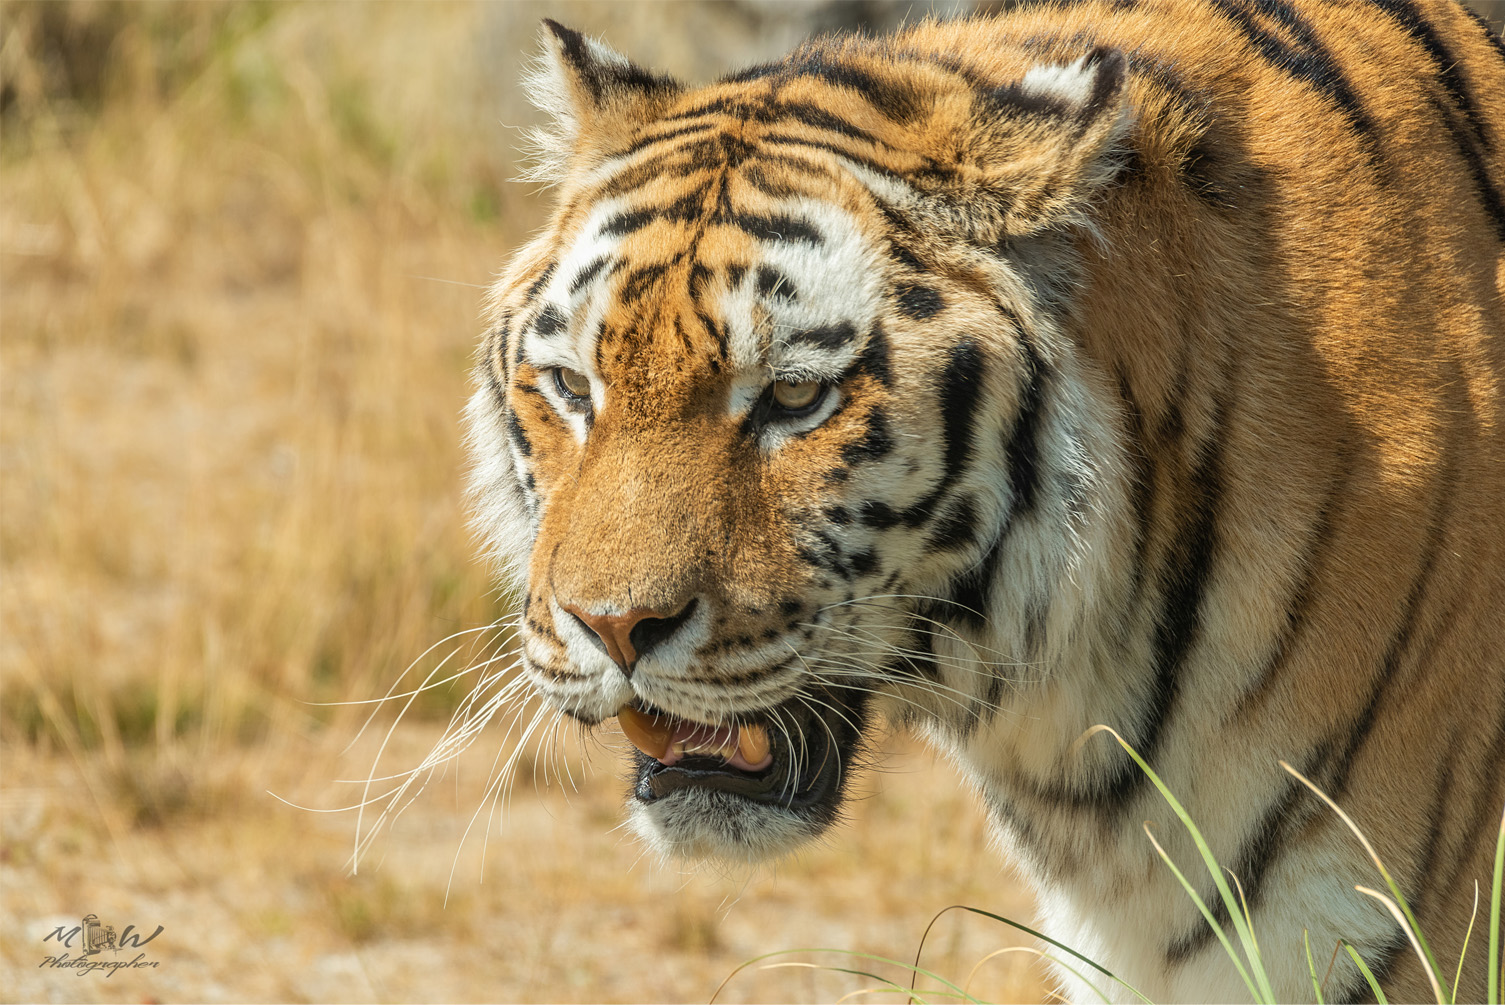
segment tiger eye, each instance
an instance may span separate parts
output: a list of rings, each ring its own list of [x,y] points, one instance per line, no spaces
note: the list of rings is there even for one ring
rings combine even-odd
[[[794,381],[778,380],[773,385],[772,395],[775,402],[782,408],[793,411],[805,409],[814,404],[821,394],[822,386],[819,381]]]
[[[561,367],[555,370],[556,381],[561,391],[570,396],[577,398],[586,398],[590,396],[591,389],[588,378],[577,371]]]

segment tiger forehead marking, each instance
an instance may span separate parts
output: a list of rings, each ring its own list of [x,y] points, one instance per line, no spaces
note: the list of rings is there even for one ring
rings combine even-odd
[[[536,367],[568,364],[600,379],[603,405],[612,386],[649,372],[744,374],[729,403],[732,413],[743,412],[768,373],[834,379],[849,366],[876,318],[884,266],[877,246],[864,233],[855,214],[812,200],[770,202],[766,197],[740,199],[733,183],[729,209],[677,207],[672,215],[640,211],[630,218],[612,204],[591,211],[542,289],[531,325],[526,328],[525,357]],[[607,380],[600,370],[620,369],[619,381]],[[649,263],[626,268],[626,262],[646,259]],[[790,276],[801,275],[802,295]]]
[[[925,22],[886,40],[836,36],[693,90],[549,21],[535,95],[556,120],[540,137],[545,176],[559,187],[555,217],[498,282],[468,418],[472,500],[490,551],[520,588],[519,643],[528,680],[553,708],[592,726],[615,717],[633,744],[631,823],[662,852],[745,860],[779,855],[830,826],[881,722],[917,728],[952,755],[985,800],[1001,842],[1037,887],[1046,933],[1091,955],[1156,1000],[1236,1000],[1247,993],[1213,933],[1144,841],[1142,821],[1166,818],[1157,793],[1111,743],[1078,740],[1095,723],[1111,724],[1156,767],[1241,884],[1279,999],[1309,993],[1302,944],[1353,943],[1397,998],[1420,998],[1429,986],[1391,918],[1353,895],[1371,868],[1342,826],[1276,766],[1283,758],[1324,787],[1360,822],[1402,884],[1440,958],[1457,958],[1474,879],[1487,882],[1494,823],[1505,801],[1505,335],[1505,47],[1446,0],[1145,0],[1132,4],[1091,0],[960,22]],[[1326,997],[1346,1001],[1369,993],[1359,970],[1339,960]],[[1196,852],[1170,824],[1158,833],[1178,862]],[[1461,997],[1483,995],[1481,970],[1465,970]],[[1062,973],[1071,997],[1095,993]]]

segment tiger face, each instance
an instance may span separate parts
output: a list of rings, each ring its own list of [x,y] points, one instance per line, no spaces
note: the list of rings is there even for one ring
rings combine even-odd
[[[1372,866],[1340,822],[1279,766],[1284,760],[1342,802],[1386,858],[1443,958],[1463,945],[1470,882],[1487,880],[1503,776],[1505,537],[1505,286],[1505,52],[1457,7],[1388,0],[1358,23],[1345,5],[1277,0],[1035,6],[998,19],[921,24],[891,39],[831,38],[693,91],[550,21],[534,95],[556,120],[541,136],[543,176],[558,184],[557,212],[496,285],[468,418],[472,499],[484,540],[521,593],[520,649],[528,680],[552,707],[590,727],[615,717],[634,747],[629,805],[635,829],[664,853],[747,861],[784,853],[830,826],[880,727],[914,727],[950,753],[984,799],[1002,845],[1035,885],[1047,931],[1161,1000],[1235,1000],[1248,993],[1208,925],[1145,839],[1143,824],[1166,814],[1157,791],[1115,745],[1083,738],[1111,725],[1179,796],[1243,891],[1281,999],[1309,994],[1302,947],[1348,940],[1407,998],[1431,993],[1389,915],[1354,897]],[[1358,970],[1339,960],[1333,1001],[1369,993]],[[1183,863],[1198,852],[1172,821],[1158,838]],[[1063,972],[1071,998],[1099,994]]]
[[[1039,547],[1068,556],[1093,474],[1069,449],[1059,469],[1034,460],[1058,416],[1037,410],[1043,348],[1029,339],[1005,285],[1023,286],[1001,259],[956,252],[918,224],[886,219],[895,195],[871,167],[817,151],[799,138],[829,129],[813,103],[825,82],[777,79],[690,94],[624,66],[571,31],[550,24],[556,86],[578,98],[622,92],[638,117],[628,146],[593,165],[589,194],[568,195],[551,228],[499,287],[499,326],[488,343],[471,419],[482,463],[479,498],[493,520],[492,539],[526,577],[521,633],[526,665],[540,692],[565,713],[591,725],[616,715],[638,748],[632,807],[638,830],[674,853],[752,858],[783,852],[829,824],[884,703],[903,709],[965,702],[934,681],[926,610],[944,606],[976,619],[990,585],[970,578],[1013,514],[1054,504],[1057,521]],[[1122,58],[1092,56],[1021,86],[1020,99],[1059,103],[1060,127],[1101,146],[1119,129]],[[954,108],[943,107],[892,137],[915,148],[917,165]],[[940,78],[936,102],[973,101]],[[1020,460],[1039,469],[1015,479],[1005,469]],[[731,93],[750,111],[728,116]]]

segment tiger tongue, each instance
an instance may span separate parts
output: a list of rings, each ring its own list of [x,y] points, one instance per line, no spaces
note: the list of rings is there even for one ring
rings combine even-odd
[[[688,755],[719,757],[737,770],[754,771],[765,769],[772,760],[766,726],[754,725],[712,727],[666,716],[648,715],[628,705],[618,710],[618,721],[625,735],[638,749],[666,766],[672,766]]]

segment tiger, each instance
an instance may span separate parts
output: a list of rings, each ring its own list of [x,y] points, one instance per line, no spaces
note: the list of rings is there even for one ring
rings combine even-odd
[[[1233,922],[1159,791],[1100,726],[1111,727],[1175,794],[1237,886],[1278,1001],[1312,997],[1306,947],[1331,965],[1327,1001],[1368,999],[1371,985],[1338,944],[1346,940],[1395,999],[1431,999],[1426,969],[1386,907],[1354,889],[1382,883],[1348,825],[1280,764],[1296,769],[1350,815],[1398,883],[1439,960],[1458,961],[1477,885],[1488,886],[1505,781],[1505,48],[1482,20],[1452,0],[1084,0],[1014,6],[997,15],[919,21],[886,36],[837,32],[704,86],[687,86],[550,19],[527,86],[540,109],[538,174],[556,193],[552,215],[491,288],[466,421],[470,504],[484,551],[517,594],[522,680],[549,708],[591,730],[615,718],[628,739],[628,819],[651,850],[691,860],[764,862],[828,832],[887,730],[911,731],[951,758],[985,807],[998,845],[1036,892],[1041,929],[1156,1001],[1248,1001],[1251,993],[1220,944]],[[1063,996],[1130,1000],[1128,989],[1059,968]],[[1477,932],[1458,998],[1482,1000],[1486,970]],[[1205,919],[1146,838],[1147,827],[1212,909]]]

